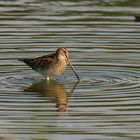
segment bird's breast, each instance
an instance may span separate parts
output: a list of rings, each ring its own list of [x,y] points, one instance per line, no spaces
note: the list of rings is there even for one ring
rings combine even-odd
[[[62,73],[65,69],[67,65],[66,61],[64,60],[59,60],[55,63],[52,63],[54,64],[50,67],[49,71],[52,72],[53,75],[57,75]]]

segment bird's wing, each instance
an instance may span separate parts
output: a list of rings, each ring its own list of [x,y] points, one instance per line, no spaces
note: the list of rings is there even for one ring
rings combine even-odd
[[[51,55],[45,55],[40,57],[34,58],[22,58],[18,59],[18,60],[23,62],[29,66],[33,69],[36,70],[37,68],[41,68],[46,67],[53,63],[54,62],[56,58],[54,54],[49,54]]]

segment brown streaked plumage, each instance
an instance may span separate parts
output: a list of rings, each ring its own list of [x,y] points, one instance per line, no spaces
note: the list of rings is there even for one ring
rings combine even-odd
[[[17,60],[24,62],[26,64],[34,70],[38,72],[43,75],[46,79],[49,79],[56,75],[58,75],[62,73],[65,69],[68,63],[70,65],[74,73],[78,79],[79,81],[80,79],[75,70],[73,66],[70,61],[69,56],[67,49],[63,48],[58,48],[55,53],[35,58],[20,58]]]

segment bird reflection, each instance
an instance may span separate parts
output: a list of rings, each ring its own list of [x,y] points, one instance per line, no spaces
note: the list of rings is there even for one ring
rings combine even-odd
[[[66,112],[67,110],[68,104],[67,91],[65,90],[65,86],[62,84],[61,84],[54,80],[43,80],[37,83],[32,84],[32,85],[24,90],[25,91],[37,92],[38,93],[43,96],[47,96],[54,97],[52,98],[53,100],[51,101],[56,102],[56,107],[57,107],[59,112]],[[72,88],[71,93],[74,92],[75,86],[76,88],[77,83],[73,86],[73,90]]]

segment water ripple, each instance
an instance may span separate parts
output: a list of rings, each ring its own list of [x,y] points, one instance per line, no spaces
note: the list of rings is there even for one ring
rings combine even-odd
[[[43,139],[78,140],[92,139],[103,140],[113,139],[134,140],[138,140],[140,136],[139,131],[140,114],[139,112],[140,108],[139,104],[140,96],[139,92],[140,90],[140,60],[139,53],[140,35],[139,28],[140,22],[135,22],[135,17],[140,12],[139,5],[139,1],[115,0],[88,0],[84,1],[74,0],[64,0],[60,1],[44,0],[1,0],[0,3],[0,57],[0,139],[24,139],[28,140],[35,139]],[[51,81],[44,81],[41,76],[22,63],[17,61],[17,58],[26,57],[35,57],[51,53],[59,47],[66,47],[70,53],[70,57],[81,79],[77,84],[75,76],[69,67],[63,74],[55,78]]]

